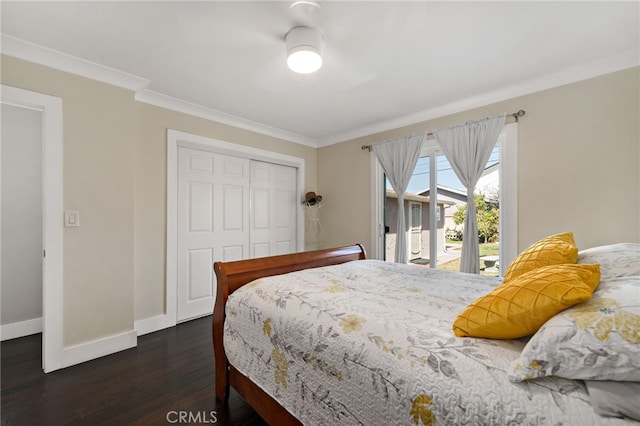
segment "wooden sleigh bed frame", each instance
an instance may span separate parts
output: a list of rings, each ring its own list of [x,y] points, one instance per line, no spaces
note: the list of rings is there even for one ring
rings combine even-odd
[[[366,253],[363,245],[358,245],[268,257],[228,262],[214,262],[214,269],[217,279],[217,295],[214,307],[212,332],[214,348],[215,368],[215,387],[216,397],[227,404],[231,385],[242,398],[269,424],[288,425],[297,425],[302,424],[275,400],[232,366],[228,362],[223,345],[223,335],[225,316],[225,306],[229,295],[244,285],[263,277],[282,274],[300,270],[344,263],[349,261],[366,259]]]

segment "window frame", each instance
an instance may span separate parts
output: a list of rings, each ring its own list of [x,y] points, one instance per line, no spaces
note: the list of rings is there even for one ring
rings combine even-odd
[[[518,122],[506,124],[499,137],[500,157],[500,256],[501,273],[517,255],[518,245],[518,199],[517,195],[518,161],[518,140],[517,136]],[[384,173],[375,153],[370,152],[371,176],[371,258],[383,260],[385,247],[384,234],[384,213],[385,179]],[[427,139],[420,156],[430,155],[434,164],[439,147],[435,140]],[[432,172],[429,186],[434,188],[436,176]]]

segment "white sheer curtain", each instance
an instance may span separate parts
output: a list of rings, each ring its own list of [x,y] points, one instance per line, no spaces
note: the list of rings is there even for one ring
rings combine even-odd
[[[467,204],[463,235],[462,253],[460,271],[465,272],[479,274],[479,249],[478,234],[474,194],[475,187],[483,172],[492,151],[502,130],[505,120],[505,113],[497,117],[492,117],[441,130],[435,130],[433,134],[458,177],[467,190]]]
[[[407,263],[406,246],[406,233],[404,205],[404,195],[414,170],[419,157],[423,142],[425,138],[425,134],[420,134],[372,145],[372,148],[378,159],[397,196],[398,205],[397,224],[397,235],[395,253],[395,263]]]

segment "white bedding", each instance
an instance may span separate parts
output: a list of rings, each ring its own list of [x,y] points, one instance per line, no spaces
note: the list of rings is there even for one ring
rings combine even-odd
[[[227,301],[224,341],[225,350],[230,363],[264,390],[306,425],[472,424],[477,425],[612,425],[629,424],[626,420],[601,417],[591,407],[583,382],[556,378],[546,378],[513,384],[506,378],[510,363],[517,358],[524,345],[522,341],[503,341],[454,337],[451,325],[456,316],[468,303],[485,294],[501,282],[498,278],[438,271],[416,266],[394,264],[373,260],[363,260],[257,280],[233,293]]]

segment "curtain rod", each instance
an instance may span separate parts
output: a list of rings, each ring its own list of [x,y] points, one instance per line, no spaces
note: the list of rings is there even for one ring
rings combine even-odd
[[[514,117],[512,118],[516,121],[513,122],[518,122],[519,118],[524,116],[526,112],[524,110],[520,110],[516,112],[511,114],[507,114],[506,117]],[[364,145],[360,148],[363,150],[371,151],[372,145]],[[433,133],[429,132],[428,134],[427,132],[427,138],[429,137],[433,137]]]

